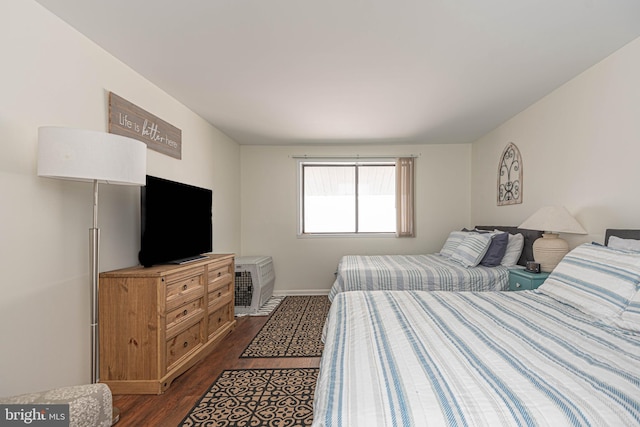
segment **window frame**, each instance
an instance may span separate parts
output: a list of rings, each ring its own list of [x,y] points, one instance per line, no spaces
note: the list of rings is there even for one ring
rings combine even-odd
[[[382,232],[364,232],[360,231],[350,232],[304,232],[304,166],[318,166],[322,167],[333,166],[356,167],[356,174],[354,183],[356,192],[356,207],[355,211],[356,231],[358,226],[358,218],[359,214],[358,209],[358,178],[357,167],[362,166],[375,166],[394,167],[394,172],[396,181],[395,186],[397,192],[397,158],[391,157],[361,158],[297,158],[297,234],[298,238],[340,237],[374,237],[378,238],[393,237],[397,237],[396,231]],[[396,217],[396,229],[398,219]]]

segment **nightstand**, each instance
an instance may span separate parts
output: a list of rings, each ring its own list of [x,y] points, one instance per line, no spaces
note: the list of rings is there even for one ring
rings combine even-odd
[[[509,271],[509,291],[530,290],[535,289],[541,285],[546,279],[550,273],[543,272],[539,273],[535,273],[529,272],[523,269],[513,269]]]

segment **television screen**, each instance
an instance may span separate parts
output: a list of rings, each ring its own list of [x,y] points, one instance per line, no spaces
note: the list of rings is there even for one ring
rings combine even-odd
[[[212,252],[212,190],[189,185],[147,175],[145,186],[141,188],[141,249],[139,255],[139,261],[143,266],[148,267],[155,264],[170,263],[181,263],[200,258],[202,253]]]

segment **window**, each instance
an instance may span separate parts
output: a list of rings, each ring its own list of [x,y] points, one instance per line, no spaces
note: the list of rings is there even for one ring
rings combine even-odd
[[[299,233],[304,235],[313,234],[340,234],[395,233],[399,236],[413,236],[413,229],[408,233],[398,227],[406,228],[407,223],[406,206],[411,206],[410,225],[413,226],[413,167],[409,174],[399,175],[401,169],[407,171],[402,165],[403,158],[367,161],[359,160],[320,161],[306,160],[299,162],[300,213],[299,218]],[[407,178],[410,183],[410,192],[406,188]],[[414,159],[408,159],[412,165]]]

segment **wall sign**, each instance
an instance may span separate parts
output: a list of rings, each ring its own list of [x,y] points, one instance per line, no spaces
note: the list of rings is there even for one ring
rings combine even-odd
[[[146,143],[148,148],[181,160],[181,130],[115,94],[109,91],[109,132],[139,140]]]
[[[518,204],[522,204],[522,183],[523,177],[521,153],[515,144],[509,143],[503,152],[500,159],[498,173],[497,206]]]

